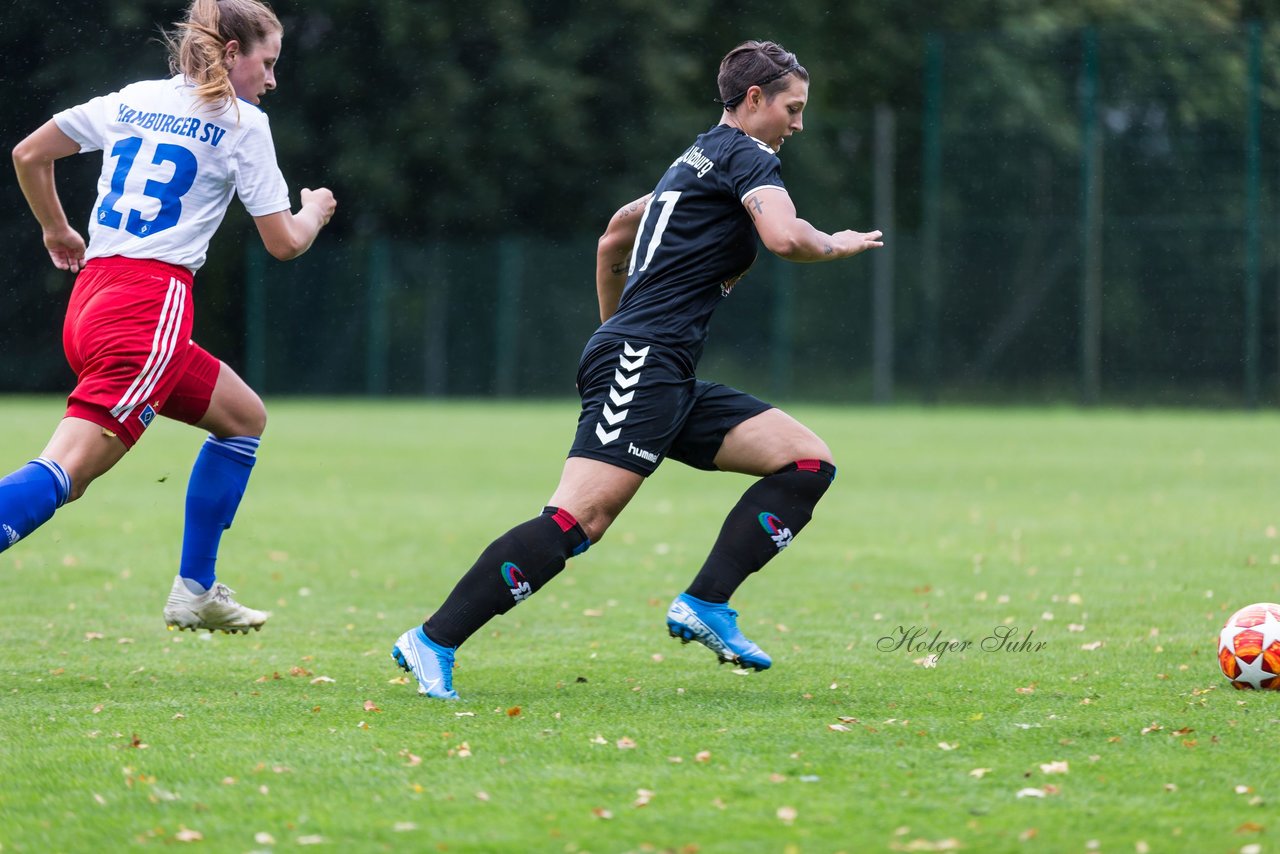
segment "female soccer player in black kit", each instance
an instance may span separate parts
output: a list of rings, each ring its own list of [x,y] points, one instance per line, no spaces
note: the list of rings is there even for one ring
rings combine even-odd
[[[809,75],[792,54],[773,42],[747,41],[730,50],[719,67],[718,86],[724,109],[719,124],[701,135],[672,164],[651,193],[615,212],[597,248],[597,285],[602,323],[585,347],[576,381],[582,400],[577,432],[558,486],[541,515],[515,527],[491,543],[428,620],[399,636],[391,655],[419,681],[419,693],[453,700],[452,673],[455,649],[490,620],[536,592],[601,536],[666,456],[699,469],[738,472],[758,477],[730,512],[702,569],[666,612],[671,636],[700,642],[726,661],[759,671],[771,667],[771,658],[741,633],[728,600],[743,581],[787,545],[806,523],[836,473],[830,450],[818,436],[790,416],[748,394],[695,377],[712,313],[755,261],[758,237],[767,249],[794,263],[837,260],[881,245],[881,231],[823,233],[799,217],[782,181],[778,153],[786,139],[802,130]]]

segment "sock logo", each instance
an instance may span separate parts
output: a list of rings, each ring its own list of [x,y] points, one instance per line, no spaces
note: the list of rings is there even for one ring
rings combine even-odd
[[[778,551],[785,549],[792,541],[793,535],[789,528],[785,527],[780,519],[770,512],[761,512],[758,517],[761,526],[773,541]]]
[[[2,524],[0,527],[7,539],[10,546],[16,543],[20,539],[20,535],[14,528],[7,524]]]
[[[504,581],[509,588],[514,600],[518,603],[533,595],[531,585],[517,566],[510,562],[505,562],[500,569]]]

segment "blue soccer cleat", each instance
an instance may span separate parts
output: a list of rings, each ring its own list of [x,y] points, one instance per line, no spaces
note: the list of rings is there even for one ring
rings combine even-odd
[[[459,699],[459,695],[452,689],[452,672],[454,665],[454,649],[438,645],[427,637],[421,627],[417,626],[403,633],[397,640],[391,654],[393,658],[402,669],[413,674],[419,683],[418,693],[441,699]]]
[[[737,613],[726,604],[712,604],[682,593],[671,604],[666,617],[669,634],[685,643],[697,641],[715,652],[721,662],[735,663],[742,667],[761,671],[769,668],[773,662],[769,656],[741,633],[737,625]]]

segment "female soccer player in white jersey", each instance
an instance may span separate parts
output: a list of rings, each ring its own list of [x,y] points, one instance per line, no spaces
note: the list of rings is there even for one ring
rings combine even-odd
[[[63,349],[78,378],[63,418],[39,457],[0,480],[0,552],[31,533],[121,459],[158,414],[194,425],[210,433],[197,457],[188,486],[181,562],[163,613],[169,627],[240,632],[259,629],[270,614],[240,605],[214,576],[221,531],[230,526],[248,480],[267,415],[260,399],[236,373],[191,340],[193,275],[204,263],[209,242],[236,194],[253,217],[267,250],[282,261],[304,254],[336,209],[329,189],[301,190],[301,210],[292,214],[288,188],[277,164],[267,116],[256,105],[274,87],[283,29],[272,10],[257,0],[195,0],[169,39],[171,78],[135,83],[59,113],[17,145],[12,153],[21,189],[41,227],[44,243],[56,268],[78,273],[64,323]],[[89,244],[68,224],[54,184],[54,160],[99,149],[104,153],[97,198],[89,224]]]
[[[719,124],[703,134],[672,163],[652,193],[617,211],[597,247],[597,290],[603,323],[585,346],[577,379],[582,405],[576,434],[559,484],[542,514],[512,529],[489,545],[429,620],[399,636],[391,655],[416,676],[421,694],[452,699],[453,650],[489,620],[533,594],[601,536],[666,456],[700,469],[739,472],[759,477],[728,515],[708,558],[688,589],[672,602],[666,620],[670,635],[710,647],[721,659],[760,671],[772,666],[770,657],[741,633],[727,601],[740,584],[792,541],[806,523],[836,473],[829,448],[818,436],[791,417],[748,394],[695,377],[712,313],[754,262],[758,238],[771,252],[795,262],[836,260],[882,245],[880,231],[825,234],[799,217],[781,178],[778,154],[785,140],[802,129],[810,76],[792,54],[773,42],[748,41],[733,49],[721,62],[718,85],[724,109]]]

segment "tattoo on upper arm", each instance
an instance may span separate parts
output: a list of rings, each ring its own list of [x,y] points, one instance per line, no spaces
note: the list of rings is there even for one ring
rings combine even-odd
[[[611,265],[610,270],[613,275],[621,275],[625,273],[629,265],[627,260]]]
[[[748,209],[753,218],[753,219],[763,212],[763,205],[761,200],[758,195],[752,197],[749,202]]]

